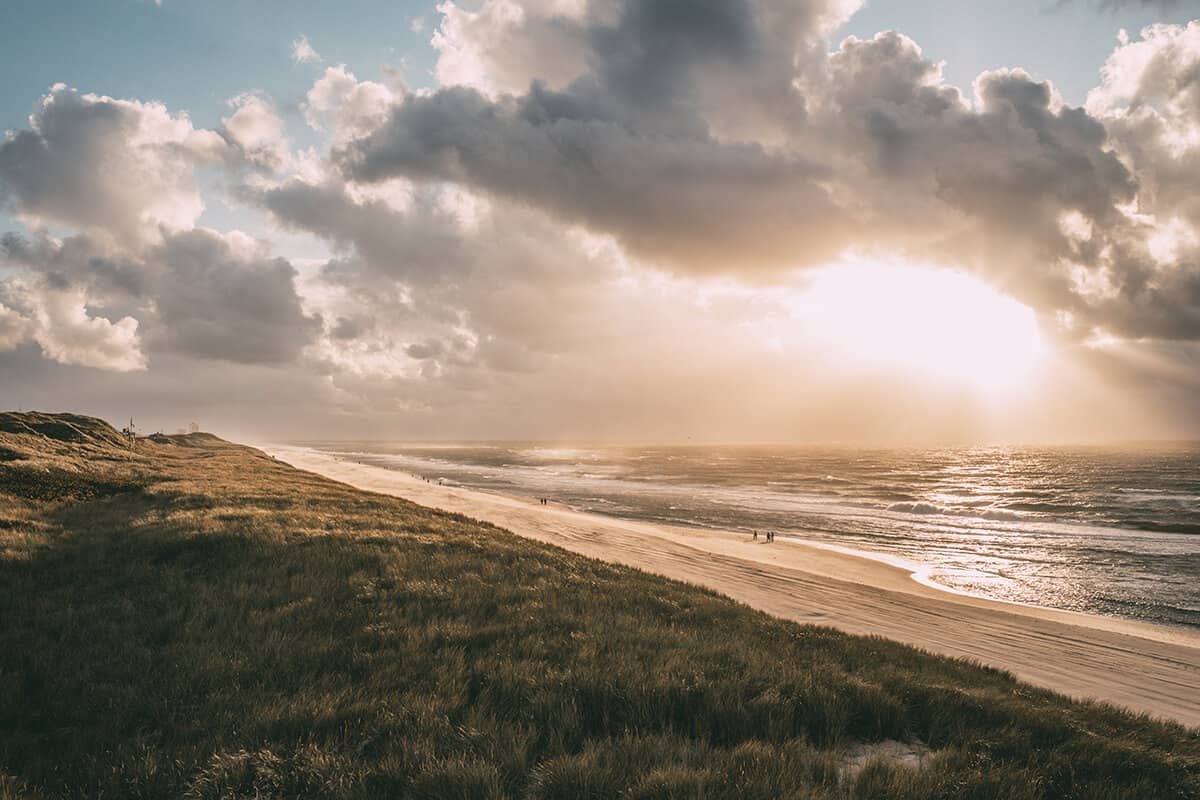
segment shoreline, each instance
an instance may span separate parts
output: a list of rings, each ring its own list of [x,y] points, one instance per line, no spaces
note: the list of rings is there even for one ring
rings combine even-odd
[[[521,535],[585,555],[704,586],[770,614],[802,623],[832,626],[852,634],[878,635],[945,655],[967,658],[1007,671],[1025,681],[1074,697],[1107,702],[1192,726],[1200,726],[1200,633],[1144,622],[993,600],[936,586],[915,571],[885,559],[788,536],[769,546],[742,533],[635,521],[583,512],[552,503],[543,507],[534,499],[426,482],[407,473],[349,461],[305,447],[268,444],[254,446],[291,465],[362,489],[402,497],[418,504],[472,517]]]

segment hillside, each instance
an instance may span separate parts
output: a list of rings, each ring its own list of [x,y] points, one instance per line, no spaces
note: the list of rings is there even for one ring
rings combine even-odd
[[[132,447],[108,424],[85,416],[0,413],[0,798],[836,798],[1200,798],[1200,733],[1097,705],[1076,703],[971,664],[930,656],[898,644],[779,621],[703,590],[534,543],[484,524],[338,484],[205,434],[138,439]]]

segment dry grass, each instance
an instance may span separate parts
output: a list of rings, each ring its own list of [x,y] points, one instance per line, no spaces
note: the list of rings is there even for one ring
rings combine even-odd
[[[706,591],[530,542],[486,525],[360,491],[282,465],[259,452],[200,436],[141,441],[131,454],[81,422],[83,439],[50,438],[0,417],[0,546],[0,797],[177,798],[1187,798],[1200,796],[1200,734],[1100,706],[1076,703],[1016,682],[1000,672],[921,653],[894,643],[775,620]],[[856,762],[863,746],[892,740],[931,748],[918,769],[887,758]]]

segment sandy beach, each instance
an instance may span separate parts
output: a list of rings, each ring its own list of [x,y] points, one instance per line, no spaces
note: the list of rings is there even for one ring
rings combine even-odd
[[[769,614],[803,623],[831,626],[850,633],[882,636],[944,655],[966,658],[1009,671],[1018,678],[1076,698],[1097,700],[1200,727],[1200,633],[1112,618],[1000,602],[944,591],[914,579],[910,572],[898,566],[789,539],[769,544],[740,533],[656,525],[601,516],[521,498],[428,483],[405,473],[359,464],[304,448],[279,445],[257,446],[291,465],[367,490],[403,497],[417,503],[487,521],[515,533],[586,555],[707,587]]]

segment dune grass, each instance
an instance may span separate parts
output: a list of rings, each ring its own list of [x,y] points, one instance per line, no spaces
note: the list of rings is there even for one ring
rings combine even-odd
[[[357,490],[291,468],[252,450],[202,436],[141,440],[131,453],[82,423],[49,436],[0,417],[0,798],[705,798],[1200,798],[1200,733],[1031,688],[1000,672],[925,654],[900,644],[776,620],[704,590],[529,542],[485,524]],[[889,740],[913,743],[925,755],[917,769],[882,757],[849,770],[851,751]]]

